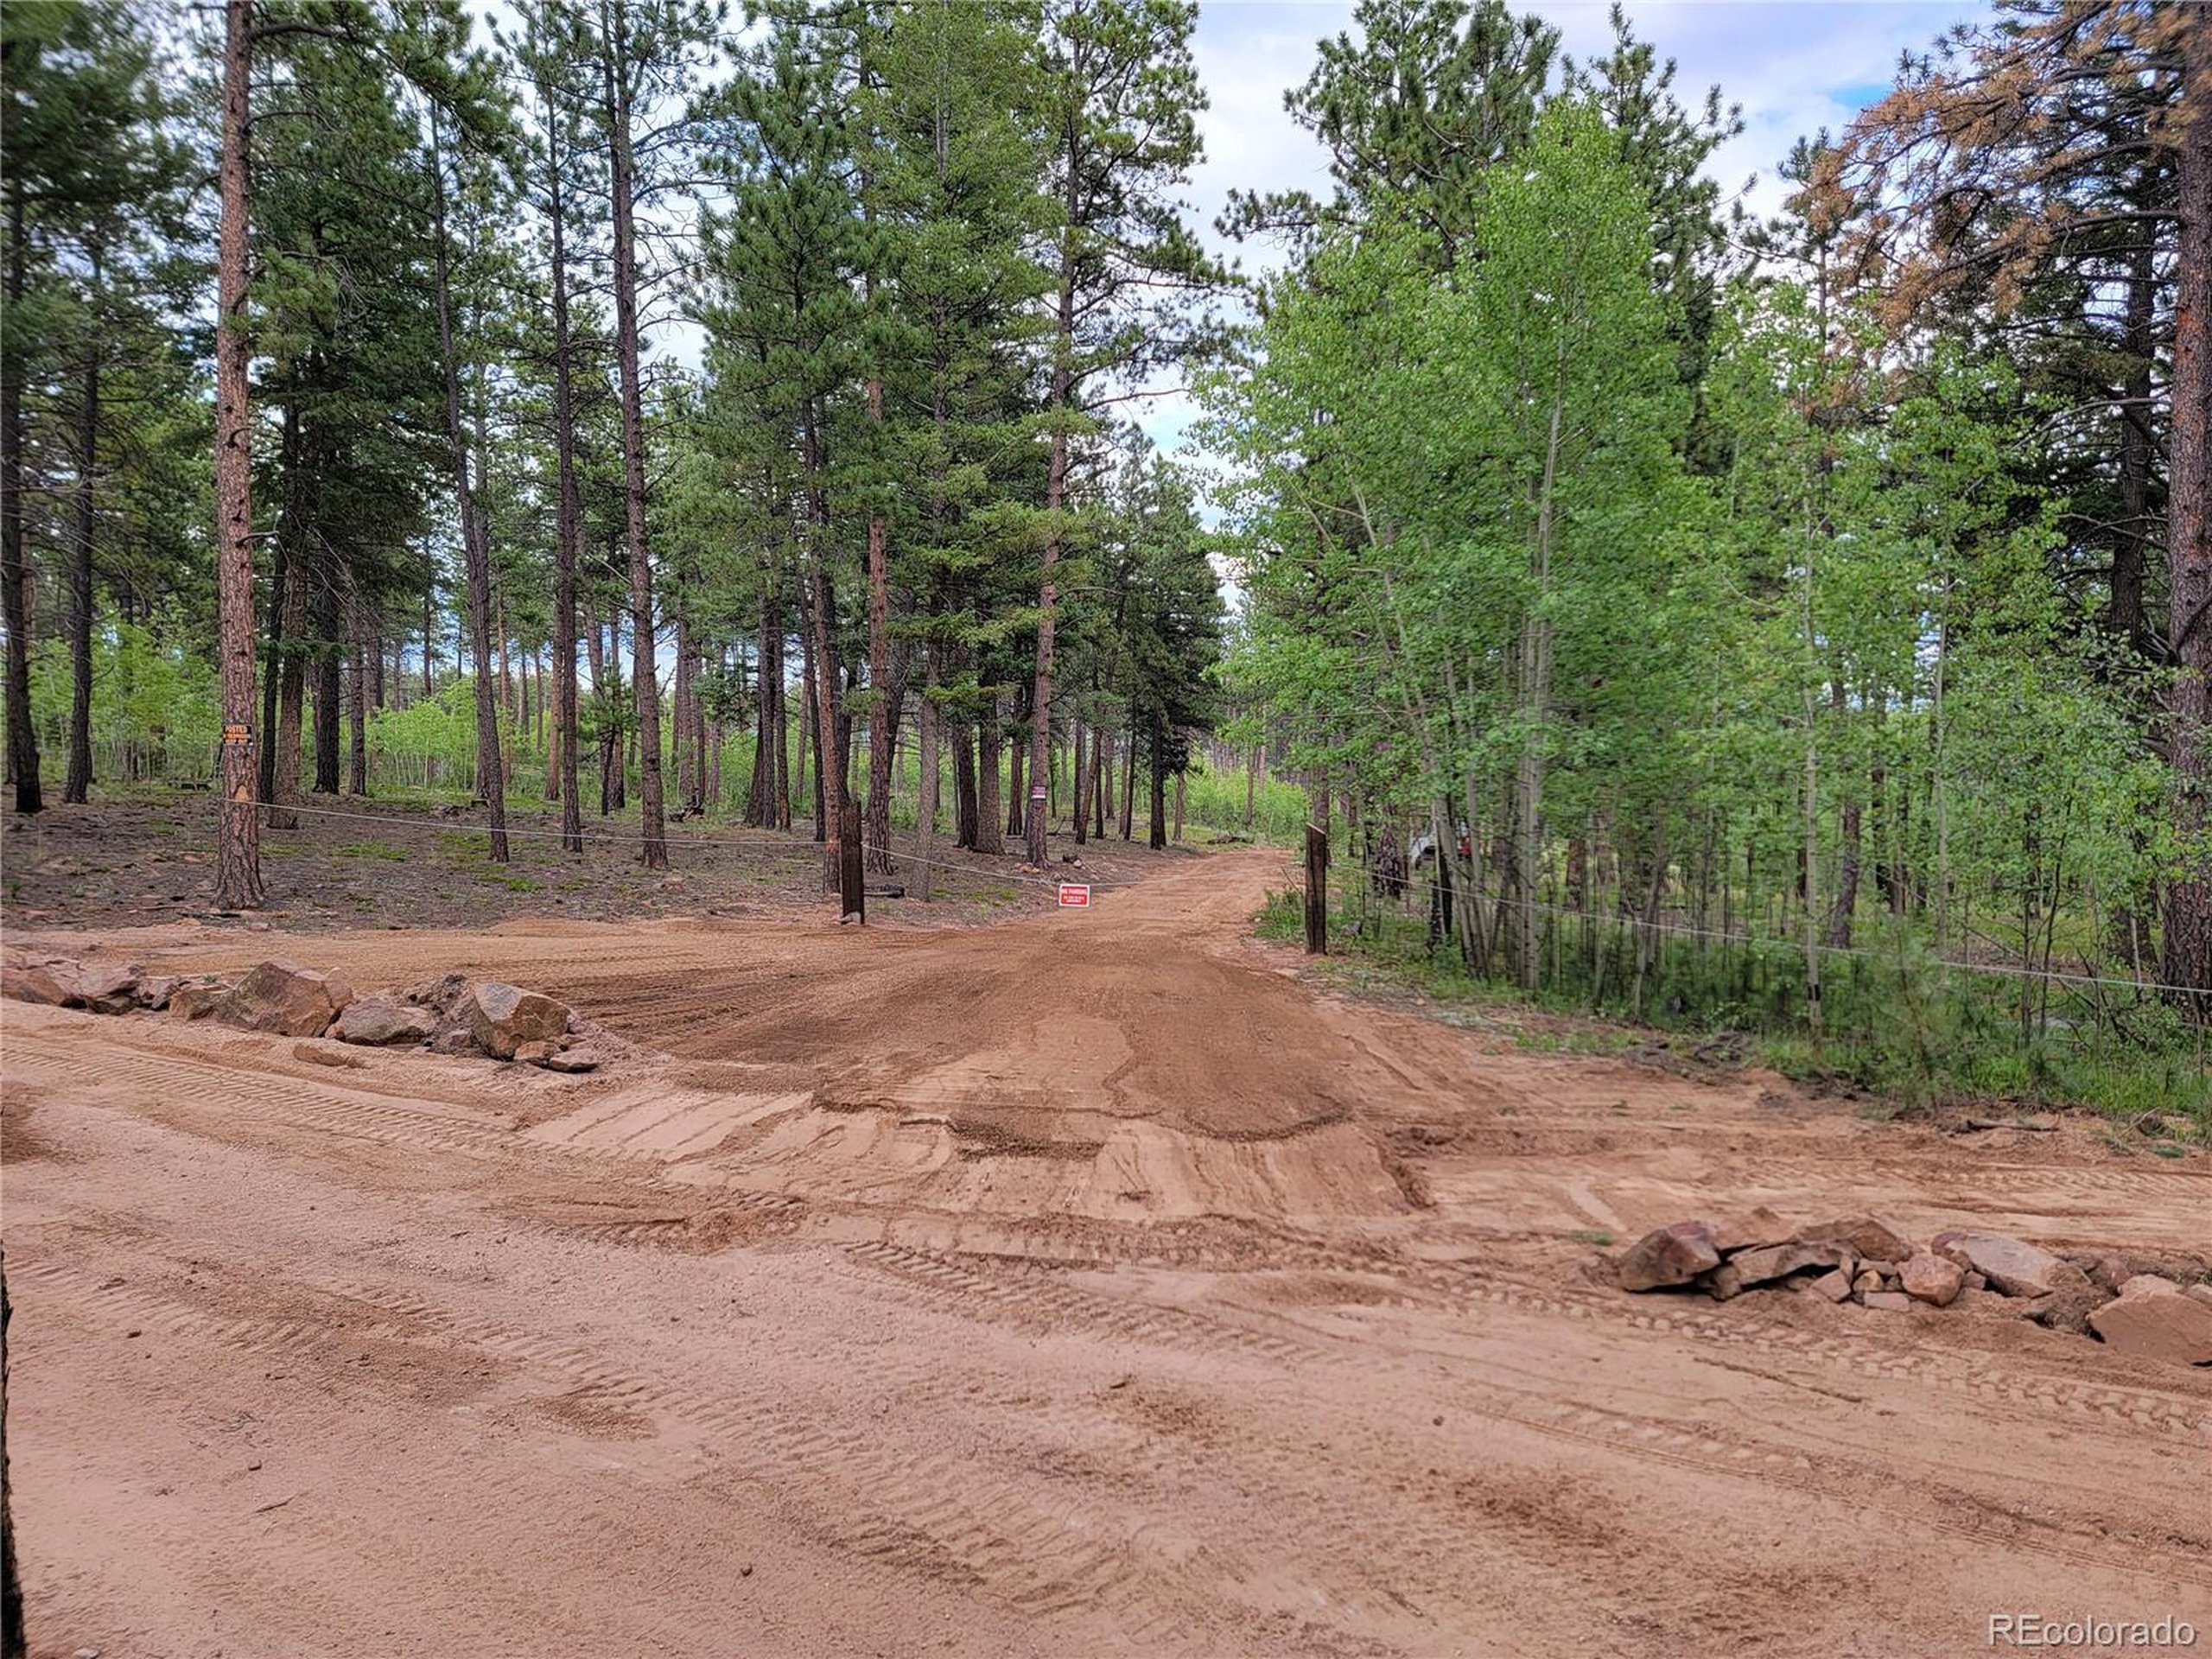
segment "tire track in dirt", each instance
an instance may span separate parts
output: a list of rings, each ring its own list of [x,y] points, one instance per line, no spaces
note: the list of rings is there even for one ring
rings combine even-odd
[[[60,1262],[32,1259],[10,1268],[29,1287],[93,1309],[124,1314],[173,1338],[200,1338],[249,1357],[328,1361],[334,1351],[376,1338],[482,1353],[555,1382],[594,1387],[609,1402],[685,1423],[773,1470],[776,1482],[816,1511],[825,1535],[881,1560],[901,1530],[927,1542],[925,1552],[899,1557],[902,1566],[955,1565],[977,1589],[1029,1614],[1081,1605],[1117,1605],[1138,1620],[1129,1637],[1143,1642],[1185,1630],[1170,1586],[1135,1561],[1126,1541],[1096,1541],[1002,1484],[976,1491],[975,1472],[958,1459],[884,1444],[863,1430],[817,1421],[764,1391],[710,1391],[659,1366],[610,1360],[592,1344],[450,1312],[413,1293],[357,1283],[316,1287],[364,1312],[340,1336],[326,1325],[219,1315],[174,1292]],[[928,1368],[914,1363],[910,1385],[923,1388]],[[830,1500],[824,1487],[854,1501],[858,1513]]]
[[[1060,1330],[1079,1322],[1122,1337],[1204,1354],[1214,1348],[1354,1370],[1364,1376],[1384,1371],[1419,1388],[1444,1389],[1454,1404],[1533,1432],[1595,1445],[1630,1457],[1826,1496],[1848,1484],[1873,1491],[1897,1477],[1873,1465],[1775,1445],[1745,1434],[1730,1436],[1441,1373],[1368,1348],[1353,1352],[1323,1344],[1265,1335],[1188,1310],[1134,1310],[1127,1305],[1066,1285],[992,1279],[930,1254],[879,1245],[849,1249],[849,1256],[957,1299],[963,1306],[988,1306],[1015,1320]],[[2125,1559],[2088,1548],[2089,1539],[2110,1535],[2101,1524],[2075,1530],[2076,1544],[2056,1544],[2036,1533],[2063,1529],[2055,1524],[1997,1526],[1983,1522],[1910,1510],[1898,1514],[1899,1524],[1919,1524],[1979,1543],[2001,1545],[2102,1569],[2140,1573],[2142,1555]],[[2183,1581],[2212,1587],[2212,1566],[2167,1554],[2156,1540],[2145,1540],[2140,1548],[2171,1562],[2164,1570]],[[1977,1506],[1953,1497],[1944,1503],[1954,1511]],[[1894,1500],[1876,1500],[1897,1513]]]

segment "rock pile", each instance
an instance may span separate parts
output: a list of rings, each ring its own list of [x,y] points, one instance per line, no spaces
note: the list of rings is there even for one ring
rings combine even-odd
[[[358,997],[342,979],[281,960],[264,961],[236,981],[209,976],[179,977],[10,950],[0,962],[0,996],[106,1014],[166,1009],[174,1017],[302,1039],[328,1038],[342,1044],[384,1047],[419,1046],[443,1054],[481,1054],[567,1073],[589,1072],[601,1064],[601,1053],[585,1040],[589,1030],[569,1006],[554,998],[498,982],[476,982],[456,973],[408,988]],[[328,1062],[328,1050],[314,1056]]]
[[[1796,1229],[1762,1207],[1724,1220],[1686,1220],[1655,1229],[1614,1262],[1620,1287],[1633,1292],[1691,1287],[1724,1302],[1753,1288],[1792,1289],[1887,1313],[1950,1307],[1977,1295],[2013,1304],[2012,1311],[2052,1328],[2095,1336],[2120,1352],[2184,1364],[2212,1366],[2212,1281],[2184,1285],[2164,1274],[2138,1271],[2117,1256],[2065,1257],[2009,1236],[1969,1229],[1939,1231],[1923,1249],[1901,1229],[1875,1216],[1853,1216]]]

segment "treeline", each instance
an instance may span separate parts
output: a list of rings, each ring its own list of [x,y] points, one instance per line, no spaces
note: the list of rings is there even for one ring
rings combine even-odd
[[[1212,725],[1224,613],[1190,485],[1127,422],[1141,395],[1177,383],[1218,284],[1176,200],[1198,150],[1190,5],[1177,0],[778,6],[743,21],[690,0],[596,0],[528,6],[486,37],[445,0],[233,0],[219,10],[31,2],[7,9],[5,448],[9,772],[19,812],[41,807],[43,748],[67,751],[66,798],[86,799],[96,768],[220,774],[223,903],[258,900],[258,831],[314,795],[462,781],[486,804],[499,859],[510,791],[557,801],[573,848],[588,812],[638,808],[644,861],[663,862],[668,812],[737,802],[747,822],[833,833],[846,799],[862,804],[873,859],[887,860],[894,791],[924,834],[1042,859],[1048,806],[1080,837],[1147,793],[1155,842],[1195,737]],[[403,756],[454,741],[473,738],[473,762],[416,777]]]
[[[1211,381],[1210,441],[1237,463],[1231,528],[1250,614],[1231,679],[1288,765],[1312,778],[1316,819],[1345,822],[1378,892],[1402,892],[1412,833],[1444,849],[1424,877],[1433,936],[1473,974],[1537,988],[1640,996],[1669,944],[1718,963],[1732,941],[1763,941],[1756,990],[1820,1030],[1823,984],[1862,953],[2069,971],[2075,980],[2019,979],[2021,1032],[2143,1017],[2129,982],[2212,988],[2212,855],[2204,842],[2208,412],[2212,226],[2212,8],[2102,0],[2013,0],[1916,60],[1847,134],[1808,138],[1786,161],[1787,209],[1770,223],[1728,211],[1701,168],[1736,125],[1716,94],[1690,107],[1616,14],[1617,48],[1594,63],[1567,62],[1551,28],[1492,0],[1369,3],[1290,103],[1332,156],[1332,194],[1240,201],[1235,228],[1290,245],[1243,361]],[[1754,992],[1733,969],[1675,982],[1720,1020]]]

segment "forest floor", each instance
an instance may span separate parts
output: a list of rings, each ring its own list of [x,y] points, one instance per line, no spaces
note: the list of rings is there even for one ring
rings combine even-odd
[[[478,927],[530,915],[607,921],[684,916],[728,918],[818,910],[823,850],[804,823],[793,834],[745,829],[726,819],[695,819],[668,823],[669,868],[648,872],[639,864],[639,813],[584,814],[585,852],[572,855],[559,848],[559,809],[520,804],[509,810],[510,862],[491,864],[483,810],[416,797],[393,800],[312,797],[291,828],[262,831],[266,906],[245,917],[214,911],[213,797],[207,791],[147,785],[89,805],[52,805],[37,817],[7,820],[3,917],[8,926],[129,926],[188,920],[307,933],[347,926]],[[1025,871],[1014,841],[1005,855],[976,855],[940,843],[932,904],[920,904],[912,833],[897,832],[895,869],[868,876],[871,885],[903,885],[913,897],[880,901],[871,921],[938,925],[991,921],[1055,906],[1058,880],[1107,885],[1139,879],[1193,855],[1188,848],[1158,852],[1118,838],[1057,847],[1052,872]]]
[[[2212,1154],[2127,1158],[2090,1123],[1967,1134],[1866,1116],[1756,1070],[1551,1053],[1332,994],[1249,926],[1284,858],[1258,849],[1162,858],[1091,907],[969,927],[838,927],[825,906],[595,921],[568,911],[394,932],[335,910],[280,952],[370,989],[461,970],[553,992],[626,1043],[614,1065],[586,1077],[407,1050],[303,1058],[322,1046],[168,1019],[3,1004],[13,1480],[35,1653],[188,1656],[1448,1655],[1927,1655],[1986,1652],[1991,1614],[2212,1622],[2212,1371],[2157,1364],[2024,1321],[1993,1294],[1893,1314],[1779,1290],[1630,1297],[1610,1284],[1602,1257],[1657,1224],[1764,1204],[1799,1222],[1873,1211],[1916,1235],[1974,1222],[2056,1246],[2178,1256],[2207,1245]],[[119,928],[121,906],[11,939],[166,970],[235,969],[271,952],[269,937],[177,919]]]

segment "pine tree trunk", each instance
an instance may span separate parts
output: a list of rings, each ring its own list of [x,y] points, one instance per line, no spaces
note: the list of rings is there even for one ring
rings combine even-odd
[[[940,716],[935,696],[938,684],[938,648],[933,641],[928,645],[925,690],[920,709],[919,776],[918,785],[917,829],[918,849],[917,875],[919,899],[925,903],[931,901],[934,855],[941,791]]]
[[[1111,742],[1103,728],[1095,728],[1093,734],[1092,792],[1093,838],[1103,842],[1107,832],[1107,822],[1111,805],[1112,759],[1113,753]]]
[[[349,600],[346,607],[349,628],[351,671],[348,685],[347,711],[349,719],[349,792],[357,797],[365,797],[367,789],[365,730],[368,666],[372,655],[363,607],[357,600]]]
[[[1133,841],[1133,830],[1136,743],[1135,726],[1135,711],[1133,708],[1130,711],[1131,729],[1124,737],[1123,770],[1119,829],[1120,836],[1125,842]]]
[[[1163,766],[1166,737],[1162,719],[1155,714],[1152,718],[1147,739],[1150,791],[1149,799],[1148,846],[1154,850],[1164,850],[1166,845],[1166,772]]]
[[[632,195],[634,168],[630,128],[626,4],[616,0],[604,63],[610,138],[614,287],[625,470],[624,494],[627,534],[642,810],[640,862],[650,870],[667,868],[658,683],[653,647],[655,633],[652,570],[648,542]]]
[[[6,626],[6,742],[8,778],[14,786],[16,811],[34,815],[43,808],[35,732],[30,704],[29,603],[27,598],[30,574],[22,518],[22,455],[24,439],[20,378],[11,368],[0,375],[0,607]],[[11,168],[8,193],[10,233],[7,289],[10,312],[18,310],[27,286],[26,230],[20,173]],[[229,171],[226,160],[226,204],[229,200]],[[232,810],[226,817],[251,816],[251,812]],[[249,616],[247,649],[252,648]]]
[[[224,732],[216,905],[232,910],[258,906],[263,901],[253,752],[254,638],[248,316],[251,104],[252,0],[226,0],[221,149],[215,445],[216,550],[218,567],[218,637]],[[20,566],[20,543],[11,536],[9,549]],[[20,636],[19,618],[10,616],[11,640]],[[35,755],[32,753],[32,792],[35,806]],[[23,807],[22,776],[18,773],[17,805]]]
[[[956,801],[956,843],[960,848],[974,850],[981,817],[976,760],[976,724],[963,721],[954,723],[951,745],[954,764]]]
[[[285,642],[277,660],[276,728],[268,823],[271,829],[297,830],[300,823],[296,812],[302,764],[302,734],[305,664],[301,648],[307,623],[306,574],[299,566],[297,552],[280,544],[279,555],[291,566],[283,607],[277,620],[277,632]]]
[[[2212,493],[2212,7],[2178,8],[2185,124],[2179,143],[2177,205],[2183,226],[2176,264],[2169,479],[2170,640],[2177,670],[2170,696],[2169,758],[2175,775],[2175,831],[2183,866],[2169,890],[2164,941],[2163,978],[2186,988],[2192,1017],[2212,1018],[2212,857],[2200,845],[2208,818],[2206,730],[2212,719],[2212,521],[2207,521],[2207,495]]]
[[[869,770],[868,804],[865,821],[866,868],[887,874],[894,868],[890,849],[893,738],[895,709],[893,686],[888,614],[887,529],[882,516],[871,515],[868,533],[868,614],[870,681],[874,694],[869,713]],[[870,378],[866,389],[870,419],[880,428],[883,419],[882,386],[880,378]]]
[[[79,486],[76,493],[76,541],[71,563],[70,645],[73,687],[69,757],[63,798],[66,803],[86,803],[92,778],[91,713],[92,683],[93,555],[96,520],[95,486],[99,413],[99,347],[96,341],[87,340],[79,414],[78,453]],[[88,251],[92,284],[97,290],[102,263],[97,245]]]
[[[479,510],[471,475],[469,451],[461,421],[459,362],[452,315],[446,187],[439,137],[440,118],[434,111],[430,130],[435,282],[446,429],[466,564],[467,619],[474,675],[474,702],[477,724],[475,795],[489,807],[491,860],[503,864],[511,859],[505,817],[504,772],[491,639],[490,562],[486,524]]]
[[[976,823],[974,848],[980,854],[1001,855],[1003,851],[1001,785],[1001,751],[1003,742],[1003,693],[995,692],[989,700],[987,715],[978,726]]]
[[[335,592],[336,571],[326,571],[317,587],[311,609],[314,619],[315,685],[315,779],[312,792],[335,796],[340,792],[342,719],[339,608]]]

